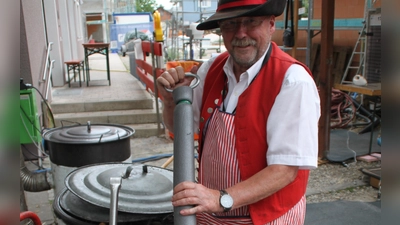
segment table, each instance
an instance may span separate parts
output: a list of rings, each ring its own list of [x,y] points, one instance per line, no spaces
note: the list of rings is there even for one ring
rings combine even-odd
[[[109,44],[111,43],[87,43],[83,44],[85,55],[85,59],[87,82],[87,86],[89,86],[90,77],[89,60],[88,58],[90,55],[98,53],[106,56],[107,74],[107,78],[109,82],[109,85],[111,85],[110,75],[109,56]]]
[[[381,96],[381,83],[370,83],[372,84],[368,84],[365,86],[359,86],[352,84],[336,84],[335,83],[334,88],[344,91],[352,92],[356,92],[362,94],[364,94],[370,96]]]
[[[352,84],[334,84],[334,88],[338,89],[342,91],[355,92],[373,97],[380,97],[381,95],[381,83],[370,83],[372,84],[368,84],[365,86],[359,86]],[[373,133],[374,125],[374,121],[373,121],[372,121],[370,141],[369,148],[369,154],[371,154],[372,142]],[[374,106],[372,116],[372,120],[374,120],[375,116],[376,102],[376,100],[374,100]]]

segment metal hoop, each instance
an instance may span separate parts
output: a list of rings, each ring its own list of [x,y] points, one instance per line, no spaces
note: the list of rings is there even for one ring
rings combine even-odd
[[[200,81],[200,77],[196,74],[189,73],[185,73],[185,77],[193,77],[197,80],[194,81],[197,81],[193,84],[189,86],[193,89],[197,87],[199,85]],[[171,89],[164,87],[167,92],[173,92],[173,89]]]

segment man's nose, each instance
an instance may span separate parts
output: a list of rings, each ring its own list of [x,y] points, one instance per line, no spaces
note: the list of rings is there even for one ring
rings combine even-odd
[[[235,27],[237,31],[238,30],[243,29],[247,30],[247,21],[241,21],[237,22]]]
[[[246,34],[248,29],[247,28],[246,24],[242,22],[238,22],[236,25],[235,34],[237,37],[241,37],[246,36],[243,34]]]

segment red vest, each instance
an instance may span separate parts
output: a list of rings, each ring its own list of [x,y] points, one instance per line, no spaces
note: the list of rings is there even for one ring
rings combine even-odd
[[[261,170],[268,166],[266,160],[266,153],[268,149],[268,144],[266,141],[266,126],[270,111],[279,92],[287,69],[294,63],[301,65],[311,74],[308,68],[282,51],[275,43],[271,42],[272,51],[269,60],[261,69],[259,73],[248,88],[243,92],[239,98],[235,118],[236,146],[240,172],[242,180],[246,180]],[[250,215],[254,224],[264,224],[274,220],[284,214],[300,201],[301,197],[305,194],[308,178],[309,170],[299,170],[296,179],[288,185],[274,194],[249,206]],[[228,53],[223,53],[216,58],[207,75],[205,82],[202,101],[200,125],[200,140],[204,140],[202,136],[205,123],[209,118],[211,114],[209,108],[216,109],[215,99],[219,99],[224,86],[225,78],[223,67],[228,57]],[[199,160],[201,160],[201,146],[199,146]]]

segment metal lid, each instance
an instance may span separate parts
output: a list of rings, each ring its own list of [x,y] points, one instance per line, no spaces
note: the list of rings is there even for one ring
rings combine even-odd
[[[134,213],[150,214],[169,213],[173,211],[173,207],[171,201],[173,185],[173,173],[169,170],[157,167],[145,165],[119,164],[98,164],[80,168],[70,173],[65,179],[66,186],[71,192],[89,203],[106,208],[110,208],[110,198],[111,194],[110,185],[110,177],[123,177],[122,182],[118,197],[118,211]]]
[[[72,215],[77,217],[88,221],[103,222],[109,222],[109,209],[107,208],[97,206],[89,203],[81,199],[75,195],[71,193],[68,189],[64,189],[62,193],[58,196],[56,200],[61,208]],[[119,223],[124,222],[132,222],[137,221],[148,220],[155,217],[154,215],[148,214],[137,214],[122,212],[118,212],[118,216],[117,218]],[[166,215],[164,214],[158,214],[161,215]]]
[[[47,141],[62,143],[76,144],[97,143],[101,143],[124,139],[124,138],[128,138],[134,134],[134,130],[129,127],[119,125],[105,124],[95,124],[91,125],[89,120],[87,125],[82,125],[70,126],[52,129],[47,131],[43,134],[43,138]]]

